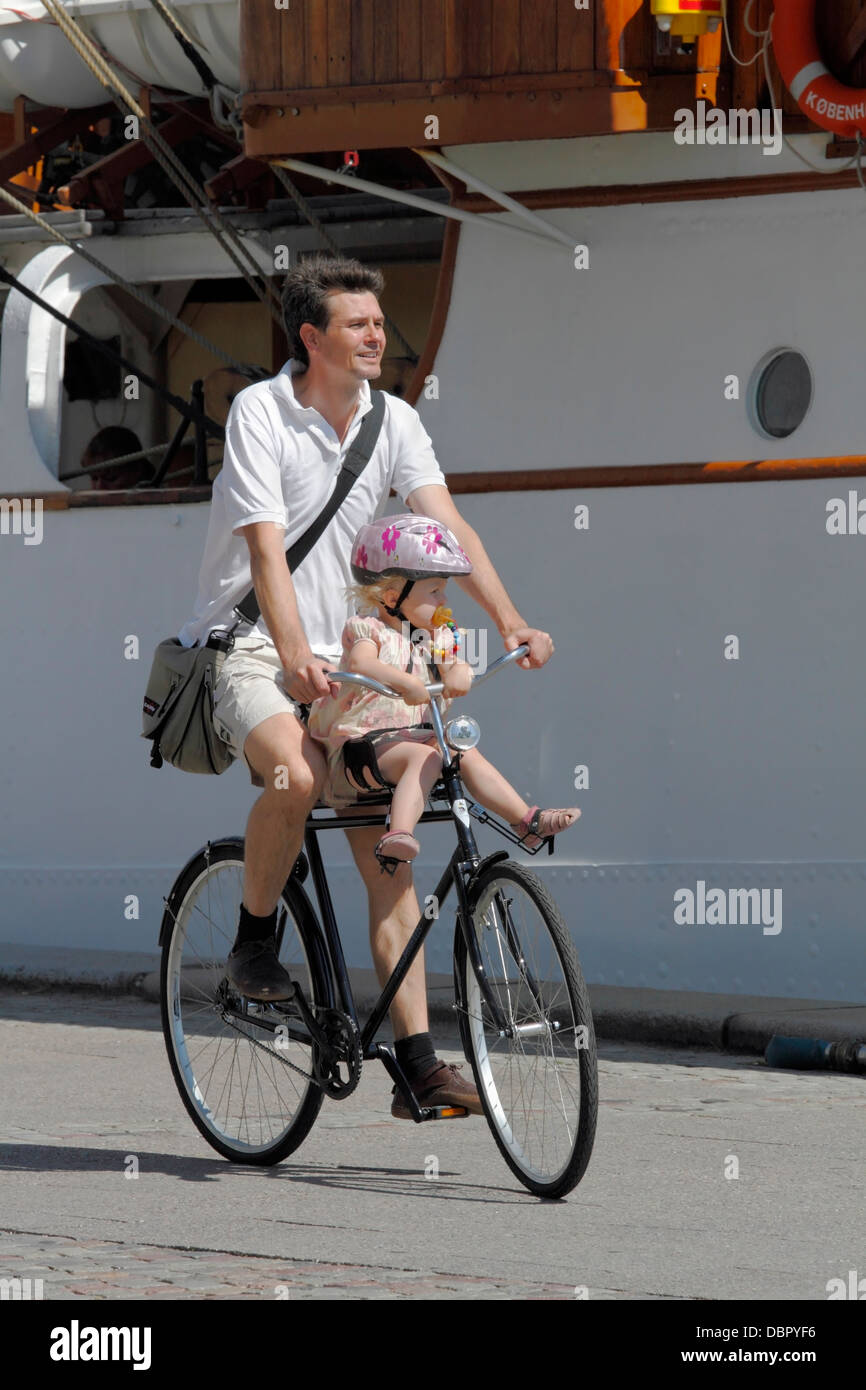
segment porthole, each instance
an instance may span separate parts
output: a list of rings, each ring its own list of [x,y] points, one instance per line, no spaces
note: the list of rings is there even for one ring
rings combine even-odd
[[[787,438],[801,425],[811,405],[813,394],[813,379],[811,370],[805,358],[800,352],[790,349],[776,349],[760,362],[753,375],[749,396],[750,415],[753,426],[765,437],[773,439]]]

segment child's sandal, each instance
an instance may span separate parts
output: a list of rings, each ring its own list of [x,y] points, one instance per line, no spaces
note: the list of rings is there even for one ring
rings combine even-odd
[[[392,877],[400,863],[412,862],[420,850],[420,843],[414,836],[406,832],[389,832],[381,838],[375,847],[374,852],[383,872],[387,871]],[[383,852],[386,846],[388,850],[397,851],[396,855]]]
[[[547,837],[543,837],[538,834],[539,819],[542,809],[537,805],[532,807],[519,823],[512,823],[512,829],[520,836],[519,843],[526,843],[527,849],[533,849],[543,844]],[[529,844],[530,839],[536,843]]]
[[[552,831],[545,835],[539,831],[540,817],[545,813],[539,806],[533,806],[520,822],[512,824],[512,829],[520,835],[520,843],[525,844],[527,849],[531,850],[541,846],[547,842],[551,851],[553,847],[553,837],[569,826],[562,826],[559,831]]]

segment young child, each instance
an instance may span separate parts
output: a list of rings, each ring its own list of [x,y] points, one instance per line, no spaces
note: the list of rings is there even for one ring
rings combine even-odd
[[[430,719],[425,681],[442,678],[445,705],[470,690],[473,671],[460,657],[460,636],[445,605],[447,576],[471,574],[472,564],[450,530],[429,517],[408,513],[381,519],[360,529],[352,547],[351,568],[357,583],[346,591],[376,616],[351,616],[344,627],[342,670],[366,675],[399,692],[398,699],[346,682],[338,696],[321,697],[311,705],[307,728],[324,745],[329,770],[322,798],[335,807],[358,801],[364,790],[393,789],[390,817],[391,830],[379,840],[375,852],[384,872],[415,858],[421,848],[413,832],[441,770],[442,757]],[[461,778],[473,797],[487,809],[507,820],[530,849],[572,824],[581,815],[578,808],[547,810],[529,806],[475,747],[460,754]],[[427,671],[423,650],[441,671]]]

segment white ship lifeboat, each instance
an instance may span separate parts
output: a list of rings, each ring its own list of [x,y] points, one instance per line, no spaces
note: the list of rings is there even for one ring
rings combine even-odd
[[[12,112],[18,94],[44,106],[82,108],[110,100],[106,90],[85,65],[38,0],[15,0],[14,8],[0,6],[0,111]],[[93,40],[100,44],[127,87],[132,80],[194,95],[206,95],[206,89],[164,20],[147,0],[64,0],[65,7]],[[219,82],[235,90],[239,89],[239,0],[171,0],[169,5],[200,51]]]

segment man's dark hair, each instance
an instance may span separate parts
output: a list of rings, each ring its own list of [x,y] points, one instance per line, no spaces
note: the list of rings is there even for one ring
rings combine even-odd
[[[142,446],[138,435],[125,426],[108,426],[99,430],[89,442],[87,449],[91,462],[101,462],[128,453],[140,451]]]
[[[365,266],[356,259],[336,257],[323,253],[315,253],[302,261],[286,275],[281,297],[284,325],[291,356],[309,367],[309,357],[298,332],[302,324],[309,323],[318,329],[326,332],[330,317],[330,307],[328,297],[331,292],[372,293],[379,298],[384,288],[384,277],[378,269]]]
[[[140,451],[142,447],[141,441],[136,433],[127,427],[114,425],[101,428],[89,442],[82,458],[82,466],[87,467],[109,461],[113,458]],[[151,481],[155,475],[155,471],[151,463],[145,458],[125,465],[119,465],[118,473],[122,473],[128,470],[137,470],[142,481]],[[107,470],[109,476],[113,470]]]

